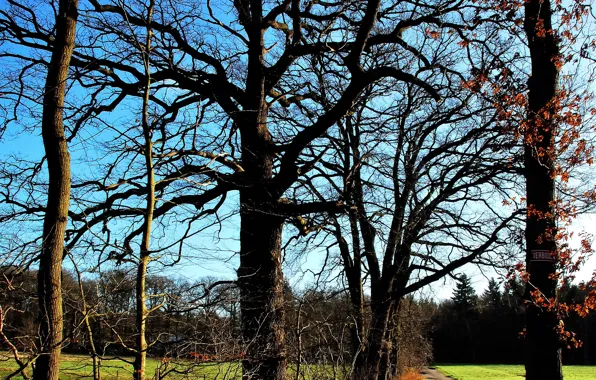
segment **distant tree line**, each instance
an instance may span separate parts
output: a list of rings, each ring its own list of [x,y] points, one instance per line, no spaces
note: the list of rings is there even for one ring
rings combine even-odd
[[[481,295],[477,295],[468,277],[463,275],[457,285],[452,298],[439,304],[433,317],[431,337],[435,362],[464,363],[523,363],[525,341],[524,337],[525,317],[524,284],[517,282],[507,283],[504,290],[494,278],[490,280],[487,288]],[[567,364],[576,364],[591,365],[596,363],[596,316],[592,315],[586,318],[581,318],[571,314],[564,322],[567,329],[576,333],[583,345],[576,349],[563,349],[563,361]],[[560,297],[564,303],[580,303],[587,293],[574,285],[560,290]]]
[[[524,328],[525,318],[524,283],[512,282],[503,286],[492,278],[483,294],[477,295],[468,276],[462,275],[450,299],[438,303],[409,296],[403,300],[395,320],[398,340],[395,344],[398,349],[390,363],[400,369],[416,367],[432,362],[469,363],[522,363],[524,351]],[[148,308],[153,310],[147,324],[148,356],[186,363],[189,368],[203,362],[224,362],[241,358],[243,354],[239,308],[239,293],[234,284],[220,283],[212,278],[194,282],[177,278],[151,275],[147,277]],[[103,361],[130,357],[129,346],[134,338],[136,308],[134,271],[118,268],[95,275],[79,276],[73,271],[63,270],[65,352],[95,356]],[[294,289],[286,282],[284,286],[285,332],[289,344],[288,358],[306,373],[310,366],[324,364],[343,372],[354,359],[353,350],[361,343],[353,341],[351,330],[355,322],[351,316],[351,302],[347,291],[332,289]],[[7,341],[12,342],[23,353],[34,352],[33,343],[37,335],[36,271],[21,271],[14,267],[6,267],[2,269],[1,294],[5,339],[0,344],[0,350],[8,350]],[[590,365],[596,363],[596,316],[586,318],[570,317],[565,323],[568,329],[575,332],[583,343],[582,347],[563,351],[565,363]],[[573,285],[561,291],[562,300],[567,303],[580,302],[586,293]],[[365,313],[365,329],[370,324],[371,314]],[[371,300],[365,296],[365,304]]]
[[[161,359],[162,363],[176,362],[186,366],[189,371],[198,364],[235,361],[243,357],[238,290],[234,284],[220,283],[212,279],[194,282],[158,275],[149,275],[146,280],[149,309],[154,309],[147,321],[148,356]],[[98,367],[114,360],[131,360],[130,346],[134,344],[136,307],[134,270],[116,268],[100,274],[81,276],[74,271],[62,270],[64,306],[64,353],[95,356]],[[351,305],[348,293],[344,290],[328,289],[294,289],[286,282],[284,286],[285,332],[288,343],[288,359],[296,365],[299,373],[308,373],[310,367],[320,367],[322,363],[331,371],[337,371],[345,375],[354,359],[353,352],[361,343],[353,340],[350,332],[354,321],[350,313]],[[3,306],[3,337],[0,343],[0,351],[10,350],[9,344],[14,345],[24,357],[35,352],[34,342],[38,335],[37,314],[36,270],[23,271],[15,267],[3,267],[1,271],[0,302]],[[399,322],[399,354],[395,354],[393,365],[404,369],[421,366],[430,361],[432,349],[427,334],[436,305],[430,302],[422,302],[410,297],[401,303],[399,316],[394,319]],[[366,325],[370,324],[371,317],[368,313],[365,317]]]

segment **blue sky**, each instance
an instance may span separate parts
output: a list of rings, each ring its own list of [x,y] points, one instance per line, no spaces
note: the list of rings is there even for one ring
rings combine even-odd
[[[205,277],[234,278],[239,259],[233,254],[238,251],[238,217],[234,216],[225,221],[220,234],[214,229],[208,229],[190,242],[189,249],[193,248],[193,258],[185,259],[183,263],[173,268],[165,270],[156,266],[152,268],[155,273],[184,277],[190,280],[195,280]],[[0,154],[6,157],[12,154],[18,157],[26,157],[32,161],[39,160],[43,153],[43,148],[40,135],[37,131],[32,133],[19,133],[16,126],[7,131],[0,144]],[[314,279],[308,271],[317,272],[321,265],[324,256],[320,251],[315,250],[302,256],[297,263],[289,267],[286,273],[288,278],[301,287],[305,286]],[[86,163],[87,154],[85,145],[79,142],[70,146],[73,162],[73,173],[88,173],[96,162]],[[480,269],[472,265],[468,265],[457,272],[469,274],[478,293],[482,292],[486,286],[488,279],[497,275],[489,268]],[[454,284],[453,280],[447,279],[436,282],[423,292],[439,299],[450,298]],[[575,231],[583,230],[596,234],[596,218],[589,216],[585,216],[580,218],[574,226]],[[596,258],[592,258],[584,267],[577,279],[587,279],[596,267]],[[118,114],[121,110],[109,116],[113,119],[130,115]],[[232,197],[229,202],[230,206],[236,203]],[[289,230],[293,227],[285,227]]]

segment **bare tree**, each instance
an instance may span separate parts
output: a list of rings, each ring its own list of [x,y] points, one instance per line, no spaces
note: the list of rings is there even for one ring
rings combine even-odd
[[[518,179],[520,148],[499,122],[494,100],[479,90],[482,84],[469,85],[485,72],[502,72],[515,56],[511,45],[491,38],[494,28],[483,29],[485,39],[472,40],[469,45],[450,39],[448,33],[427,36],[414,57],[435,65],[456,66],[455,62],[470,61],[460,71],[450,70],[444,77],[427,80],[443,94],[443,101],[436,103],[417,87],[388,81],[366,90],[348,116],[339,122],[337,134],[328,134],[328,144],[321,144],[320,152],[312,152],[324,164],[315,168],[304,184],[315,199],[341,198],[349,208],[347,216],[332,215],[302,222],[300,232],[304,234],[323,229],[322,244],[337,251],[337,262],[341,263],[353,305],[352,339],[357,378],[386,379],[393,364],[389,362],[399,348],[394,346],[396,326],[392,321],[404,296],[446,276],[467,263],[490,264],[492,259],[502,263],[515,254],[514,237],[519,225],[521,210],[504,208],[503,203],[520,195]],[[454,47],[464,45],[471,51],[487,49],[477,57]],[[364,314],[369,305],[371,316],[370,326],[365,325]],[[365,303],[365,291],[370,288],[370,304]]]
[[[62,264],[64,248],[64,239],[68,216],[70,196],[70,159],[63,120],[63,110],[67,79],[72,55],[75,45],[75,35],[78,12],[78,0],[61,0],[59,4],[56,20],[56,31],[52,48],[52,54],[48,69],[43,102],[42,133],[48,168],[49,181],[47,203],[45,211],[38,277],[38,288],[40,323],[40,345],[41,355],[37,358],[33,375],[34,379],[57,380],[59,376],[63,326],[62,291],[61,286]]]
[[[147,270],[150,258],[150,245],[155,204],[155,175],[153,167],[153,127],[149,119],[149,114],[151,83],[151,73],[150,62],[152,30],[149,26],[152,20],[155,2],[151,0],[148,6],[146,18],[147,20],[146,39],[144,44],[138,43],[142,53],[146,81],[143,92],[142,117],[142,127],[144,142],[143,150],[147,175],[146,186],[146,207],[143,224],[142,236],[136,282],[136,314],[137,340],[134,367],[134,379],[141,380],[145,379],[146,353],[147,349],[146,332],[146,322],[148,315],[152,310],[147,310],[146,287],[146,280]],[[162,306],[158,305],[154,309]]]
[[[208,2],[203,5],[204,13],[189,9],[182,4],[171,13],[164,13],[162,5],[156,5],[156,13],[150,25],[160,40],[155,42],[152,78],[168,86],[173,82],[190,95],[177,103],[191,104],[205,98],[216,112],[223,112],[228,120],[219,126],[225,139],[239,134],[238,150],[234,136],[229,142],[230,155],[241,154],[240,160],[226,161],[205,151],[194,151],[194,156],[213,157],[234,170],[232,175],[215,171],[201,172],[217,184],[197,195],[183,196],[157,207],[153,217],[160,217],[177,205],[189,203],[200,207],[231,190],[238,190],[240,195],[240,263],[238,283],[241,291],[243,328],[247,354],[243,367],[247,378],[283,378],[286,366],[282,324],[283,314],[281,295],[281,232],[285,217],[297,214],[342,209],[335,200],[296,205],[282,200],[287,189],[313,165],[297,160],[306,146],[320,136],[347,112],[362,89],[387,76],[422,87],[438,99],[438,93],[421,79],[406,71],[388,65],[376,66],[367,57],[367,51],[375,46],[400,44],[400,24],[386,32],[373,30],[378,16],[393,18],[392,4],[375,1],[364,4],[356,2],[319,5],[311,4],[301,11],[299,2],[286,1],[274,6],[260,2],[241,1],[215,8]],[[285,78],[291,79],[304,61],[317,56],[338,59],[348,78],[339,87],[341,96],[334,107],[325,112],[319,112],[312,125],[285,132],[282,126],[271,129],[269,111],[276,103],[295,104],[302,98],[308,103],[309,93],[300,94],[286,85]],[[76,65],[88,75],[108,75],[108,85],[119,88],[123,96],[138,96],[134,89],[146,76],[124,60],[116,62],[96,55],[99,51],[81,48]],[[93,2],[95,11],[107,15],[97,26],[120,19],[136,26],[144,26],[148,22],[134,8]],[[200,28],[214,29],[215,40],[194,43],[192,38]],[[236,14],[241,28],[231,27],[218,18],[230,10]],[[281,37],[270,49],[266,45],[266,31]],[[187,165],[187,173],[201,173],[200,167]],[[131,84],[118,74],[126,72],[134,78]],[[336,28],[345,28],[345,34],[333,33]],[[192,61],[178,60],[177,54],[181,54]],[[429,9],[429,17],[439,12]]]

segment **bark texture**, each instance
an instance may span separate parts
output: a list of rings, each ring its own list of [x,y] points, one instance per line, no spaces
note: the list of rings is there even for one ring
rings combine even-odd
[[[147,272],[150,259],[150,248],[152,227],[156,197],[155,192],[155,173],[153,163],[153,155],[152,126],[149,119],[149,108],[151,84],[150,58],[152,30],[147,26],[147,34],[143,52],[146,81],[143,94],[142,124],[144,143],[144,152],[145,166],[147,173],[146,192],[146,205],[140,250],[139,263],[137,268],[136,289],[136,321],[137,333],[133,376],[135,380],[145,380],[146,358],[148,346],[146,338],[146,321],[150,312],[147,308],[146,283]],[[152,20],[155,1],[151,0],[148,10],[148,21]]]
[[[532,0],[525,3],[525,21],[524,25],[531,57],[532,73],[528,83],[529,93],[529,125],[525,138],[525,167],[527,202],[529,209],[534,211],[528,213],[526,224],[526,263],[530,277],[530,283],[526,289],[526,297],[531,298],[530,293],[535,287],[547,298],[556,297],[556,282],[551,279],[556,270],[554,261],[533,261],[533,251],[544,250],[552,253],[556,252],[554,211],[555,187],[553,176],[553,160],[550,153],[554,147],[554,140],[552,132],[554,126],[550,118],[539,115],[540,111],[548,107],[549,103],[556,97],[559,70],[555,64],[560,51],[552,31],[552,21],[551,1]],[[563,378],[561,366],[561,350],[556,331],[557,319],[555,315],[531,304],[527,309],[526,326],[527,331],[526,374],[527,380],[558,380]]]
[[[262,380],[260,379],[282,380],[286,378],[286,360],[284,343],[283,276],[281,264],[281,246],[283,218],[265,211],[268,205],[275,200],[255,182],[240,192],[241,215],[240,250],[240,266],[238,270],[238,282],[241,294],[241,315],[243,339],[246,346],[246,355],[243,361],[243,379]],[[261,133],[247,137],[253,142],[244,144],[243,165],[256,181],[267,181],[272,175],[271,157],[266,155],[257,155],[253,152],[263,152],[263,147],[252,149],[250,147],[268,140],[268,133],[261,129]],[[264,124],[257,124],[256,129],[263,128]],[[260,113],[259,119],[267,117]]]
[[[40,329],[40,343],[41,354],[36,361],[33,376],[35,380],[58,380],[63,332],[63,316],[61,284],[61,274],[65,235],[70,197],[70,158],[64,129],[63,112],[67,77],[75,42],[76,25],[78,10],[78,0],[60,0],[56,23],[56,34],[50,64],[48,70],[43,101],[42,135],[48,167],[49,182],[47,206],[44,218],[43,235],[38,276],[38,286]]]
[[[372,319],[367,338],[367,350],[363,367],[358,370],[357,375],[357,380],[377,380],[386,379],[388,370],[387,365],[385,362],[386,356],[389,349],[389,342],[386,338],[388,337],[388,327],[391,309],[393,303],[389,296],[380,299],[372,300]]]
[[[241,261],[238,277],[241,293],[242,328],[246,347],[246,358],[243,362],[243,379],[260,379],[282,380],[286,378],[286,364],[284,326],[281,256],[281,245],[282,219],[252,211],[244,210],[241,214]],[[246,202],[242,202],[242,207],[250,207]]]
[[[264,55],[265,51],[262,1],[238,2],[237,7],[248,38],[248,62],[246,82],[246,103],[242,117],[238,118],[239,126],[242,141],[242,165],[245,171],[246,186],[240,190],[240,213],[241,219],[240,246],[240,265],[238,271],[238,283],[241,295],[241,315],[243,340],[246,347],[246,355],[243,361],[243,379],[260,380],[282,380],[286,378],[286,365],[283,302],[283,275],[281,265],[281,246],[283,217],[267,212],[271,205],[277,202],[281,195],[267,187],[273,176],[273,154],[271,150],[272,140],[267,126],[268,114],[265,86],[266,80]]]
[[[257,69],[251,70],[249,60],[249,73],[258,73],[248,76],[247,87],[254,89],[251,109],[257,110],[246,114],[245,120],[246,124],[242,127],[243,163],[249,181],[248,186],[240,191],[241,222],[240,243],[240,266],[238,270],[238,282],[241,294],[241,314],[243,338],[246,346],[246,357],[243,361],[243,379],[262,380],[260,379],[283,380],[286,375],[286,367],[283,302],[283,275],[281,265],[281,246],[283,217],[266,211],[270,205],[278,200],[277,196],[266,191],[264,187],[272,178],[272,167],[273,157],[269,152],[270,136],[266,126],[267,116],[267,108],[263,86],[264,78]],[[253,58],[252,64],[262,68],[262,47]],[[259,37],[261,46],[263,34]]]

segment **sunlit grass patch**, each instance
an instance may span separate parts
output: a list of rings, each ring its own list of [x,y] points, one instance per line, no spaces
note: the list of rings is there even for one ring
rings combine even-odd
[[[444,374],[458,380],[483,380],[487,379],[512,380],[520,380],[525,378],[525,370],[523,365],[492,365],[440,364],[435,367]],[[589,380],[596,379],[596,366],[563,366],[565,380]]]
[[[166,379],[181,380],[241,380],[241,362],[209,362],[198,364],[191,360],[169,361],[165,372],[161,371],[161,376],[167,375]],[[93,379],[93,367],[92,360],[89,356],[62,354],[60,380]],[[300,367],[300,379],[313,380],[342,379],[346,377],[346,368],[338,366],[303,363]],[[132,378],[133,366],[122,360],[101,360],[101,380],[119,380]],[[0,352],[0,379],[13,372],[18,366],[6,352]],[[146,379],[154,378],[157,369],[162,362],[159,358],[147,358],[146,369]],[[288,369],[290,377],[294,378],[296,371],[296,365],[290,365]],[[131,363],[134,358],[123,358]],[[22,377],[14,377],[14,379],[22,379]],[[27,373],[31,374],[30,367]]]
[[[233,380],[240,379],[241,370],[240,363],[207,363],[197,364],[189,360],[183,361],[177,362],[170,362],[166,368],[167,374],[167,378],[180,380],[191,379],[218,379]],[[60,380],[89,379],[93,377],[93,365],[90,357],[82,355],[73,355],[63,354],[61,362],[61,371]],[[109,380],[128,379],[132,378],[133,366],[125,361],[117,359],[111,360],[103,360],[101,363],[101,374],[102,380]],[[16,363],[3,352],[0,359],[0,378],[6,376],[14,371],[17,367]],[[148,358],[146,365],[146,376],[151,379],[155,374],[158,366],[160,366],[161,360],[154,358]],[[133,358],[124,358],[130,362]],[[22,377],[16,377],[13,379],[22,379]],[[29,375],[32,369],[28,368]]]

